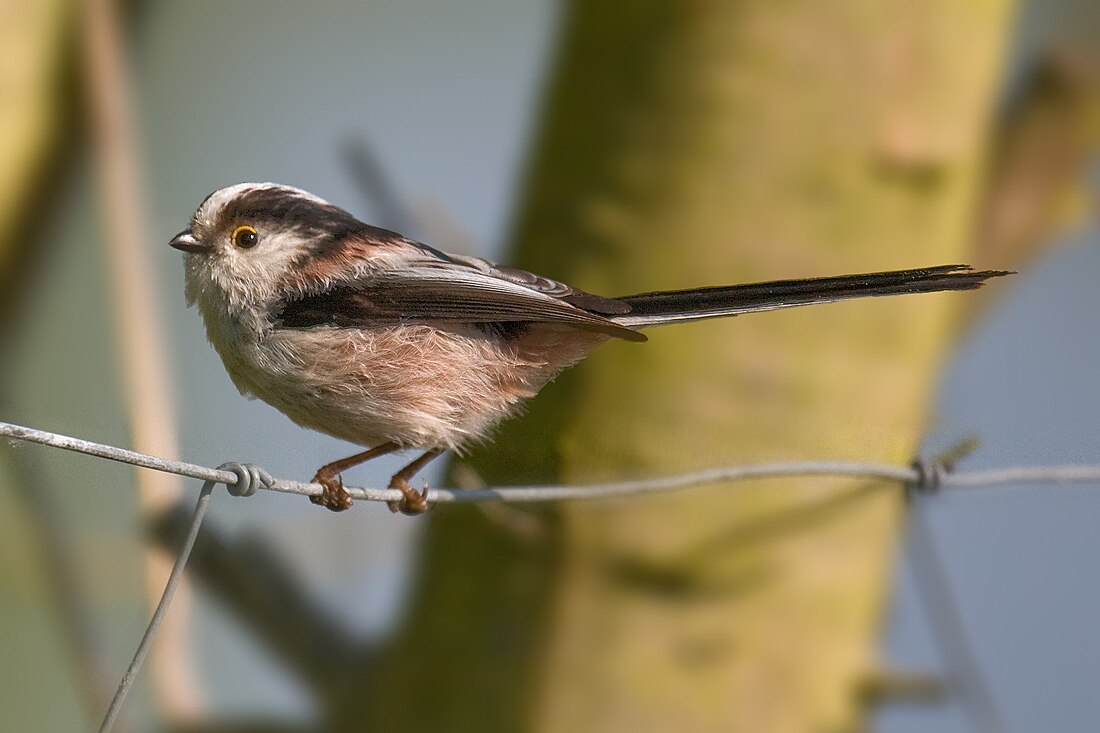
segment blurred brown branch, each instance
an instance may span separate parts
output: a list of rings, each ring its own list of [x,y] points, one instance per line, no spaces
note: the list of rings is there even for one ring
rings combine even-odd
[[[149,248],[144,191],[138,154],[138,126],[134,118],[129,64],[119,3],[114,0],[84,0],[80,6],[83,82],[106,230],[103,238],[110,277],[115,333],[133,443],[139,449],[170,456],[177,453],[171,370],[164,343]],[[164,716],[171,721],[198,718],[203,707],[188,626],[188,597],[183,588],[152,661],[154,688]],[[178,482],[173,476],[139,471],[135,476],[141,509],[150,516],[170,505],[180,494]],[[147,598],[154,607],[171,570],[171,561],[152,546],[145,556]]]
[[[1019,267],[1059,228],[1071,219],[1091,211],[1092,203],[1085,200],[1086,163],[1100,151],[1100,55],[1095,44],[1089,47],[1053,46],[1025,66],[1022,76],[996,121],[982,198],[979,203],[975,234],[981,261],[989,265]],[[1094,33],[1100,41],[1100,28]]]

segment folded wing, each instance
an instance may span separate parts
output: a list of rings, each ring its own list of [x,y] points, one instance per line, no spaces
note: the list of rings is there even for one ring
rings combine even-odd
[[[379,324],[424,321],[450,321],[470,323],[554,323],[602,333],[632,341],[646,341],[646,336],[607,317],[629,312],[629,306],[617,300],[588,294],[547,278],[513,268],[506,268],[478,258],[451,256],[392,234],[393,239],[381,239],[374,233],[371,243],[377,256],[371,259],[385,266],[363,267],[359,276],[351,280],[319,280],[292,291],[274,309],[275,326],[285,328],[304,328],[320,326],[363,328]]]

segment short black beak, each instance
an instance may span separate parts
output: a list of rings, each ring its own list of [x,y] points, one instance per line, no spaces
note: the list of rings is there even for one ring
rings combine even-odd
[[[185,252],[194,253],[201,253],[209,250],[210,246],[198,239],[188,230],[184,230],[170,240],[169,245],[172,247]]]

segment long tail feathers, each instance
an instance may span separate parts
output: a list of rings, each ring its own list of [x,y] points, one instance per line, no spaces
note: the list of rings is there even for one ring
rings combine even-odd
[[[1015,273],[1007,271],[974,271],[966,265],[945,265],[926,268],[845,276],[776,281],[751,284],[648,293],[618,298],[632,307],[628,314],[611,316],[615,322],[630,328],[637,328],[685,322],[858,298],[914,293],[978,289],[987,279]]]

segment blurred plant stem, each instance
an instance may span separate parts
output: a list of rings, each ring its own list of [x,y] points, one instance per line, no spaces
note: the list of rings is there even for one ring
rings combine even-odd
[[[53,199],[61,174],[67,170],[75,145],[79,116],[70,95],[73,71],[71,42],[75,13],[67,3],[41,0],[19,0],[0,4],[0,73],[3,77],[0,93],[0,199],[0,411],[11,417],[12,388],[9,376],[11,345],[26,313],[25,300],[40,277],[40,266],[48,249],[43,223],[53,212]],[[72,663],[70,671],[88,723],[100,715],[112,691],[102,645],[94,625],[92,609],[77,572],[73,539],[58,511],[60,499],[45,469],[31,454],[1,447],[0,465],[27,512],[18,519],[32,544],[27,553],[45,581],[46,616],[55,617]],[[18,720],[19,712],[6,711],[5,721]],[[27,630],[11,628],[8,633],[23,635]],[[19,593],[7,587],[10,596]]]
[[[126,49],[118,3],[113,0],[83,0],[81,21],[86,91],[92,143],[106,228],[104,235],[107,268],[110,273],[115,328],[123,391],[126,397],[133,448],[169,458],[178,454],[169,360],[164,346],[151,264],[146,209]],[[195,719],[203,709],[193,657],[195,648],[188,626],[188,597],[183,587],[175,599],[173,609],[162,627],[152,661],[154,688],[161,712],[170,721]],[[175,476],[149,471],[134,472],[142,514],[149,519],[164,512],[180,498],[178,481]],[[155,607],[172,567],[172,559],[150,544],[145,557],[146,596],[150,608]]]
[[[1008,28],[1011,2],[959,3],[948,0],[867,7],[865,3],[688,3],[648,0],[630,4],[571,2],[514,232],[514,262],[596,292],[613,293],[966,261],[989,119]],[[528,544],[469,509],[437,509],[427,536],[423,573],[402,633],[372,666],[374,676],[333,710],[332,728],[422,731],[790,731],[858,729],[860,681],[874,662],[877,633],[899,531],[899,495],[854,482],[807,479],[782,490],[710,491],[617,503],[566,506],[548,513],[545,540]],[[647,345],[613,344],[545,390],[524,419],[505,427],[496,443],[474,453],[470,462],[489,484],[629,478],[764,459],[834,457],[901,463],[912,456],[922,433],[936,368],[949,346],[963,295],[902,298],[755,316],[654,332]],[[859,496],[811,522],[773,522],[771,518],[846,491]]]
[[[27,240],[41,231],[41,191],[57,166],[59,154],[68,151],[63,141],[70,130],[63,120],[70,118],[71,108],[63,92],[66,63],[65,43],[68,39],[70,18],[64,2],[24,1],[6,3],[0,10],[5,21],[0,24],[0,67],[4,82],[0,87],[0,157],[0,262],[0,339],[6,339],[15,316],[20,294],[25,290],[32,255],[43,250]],[[0,361],[0,370],[8,366]]]

